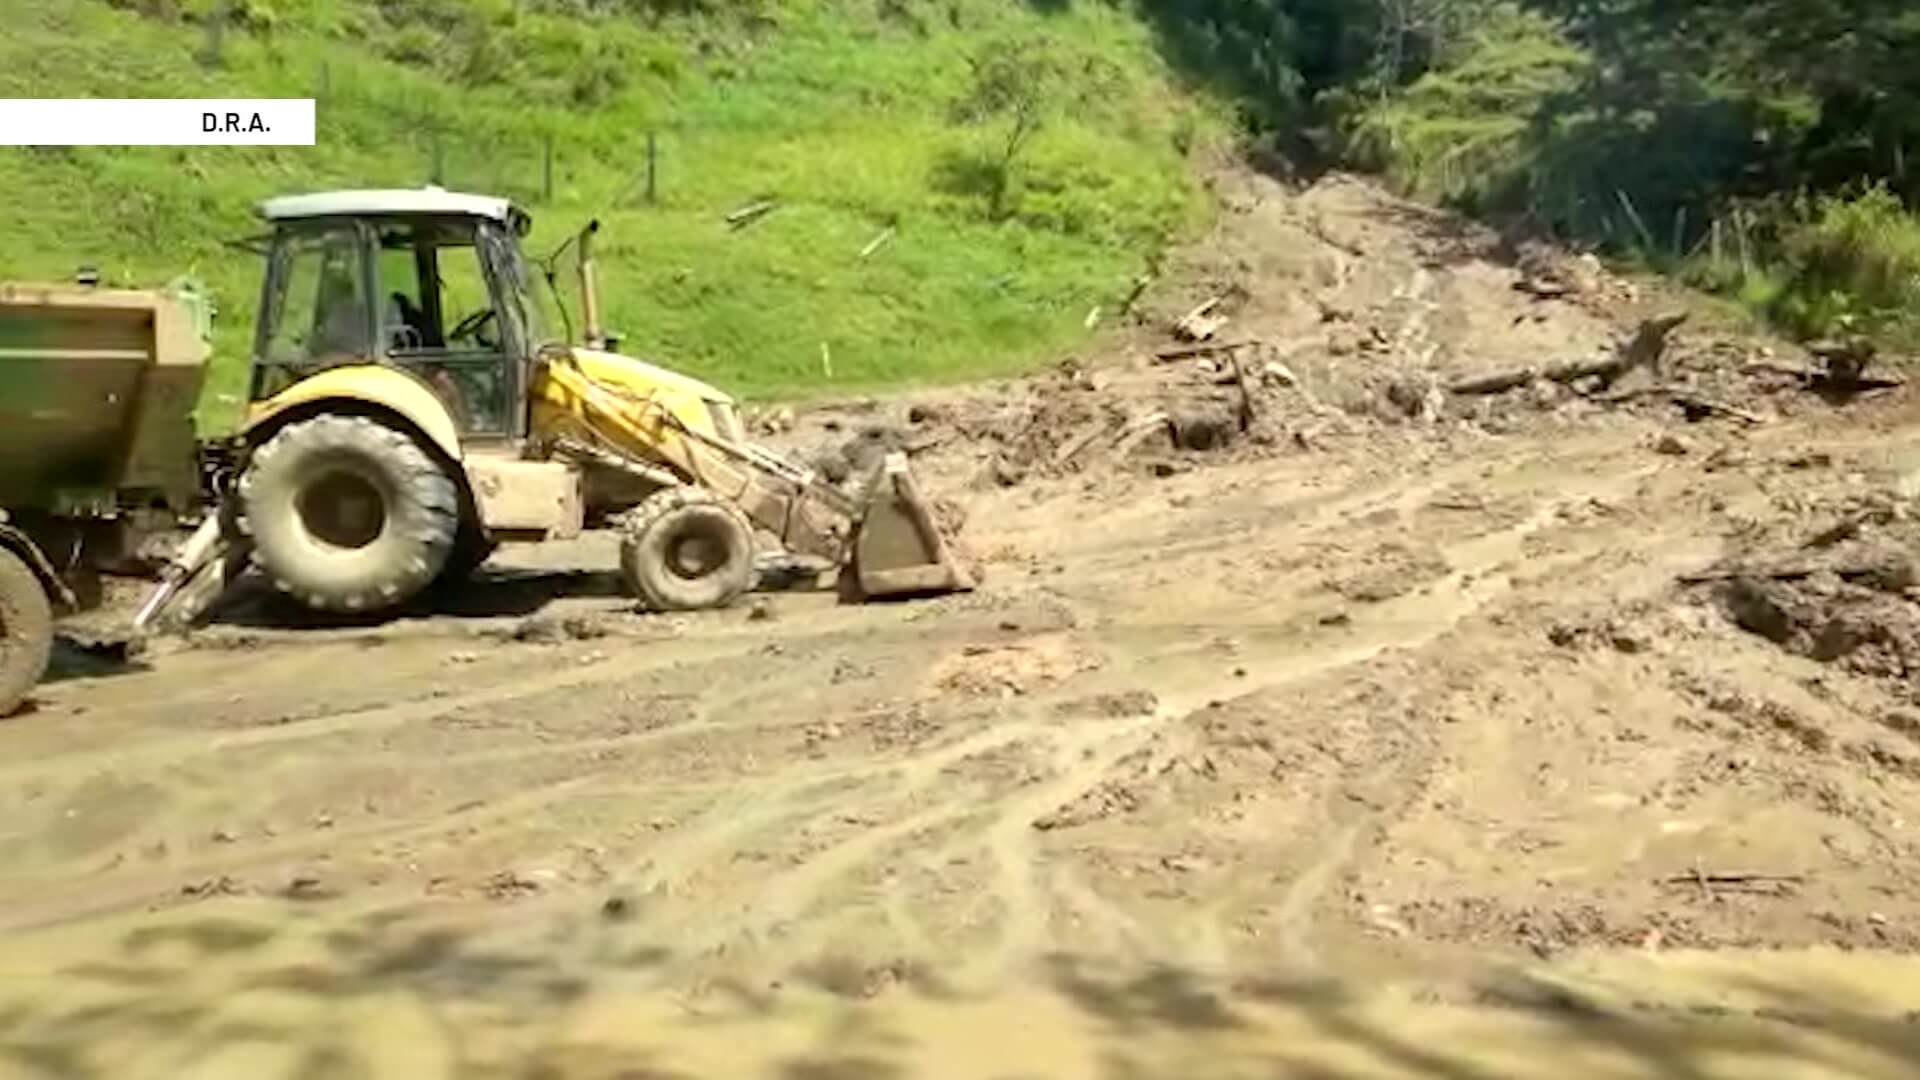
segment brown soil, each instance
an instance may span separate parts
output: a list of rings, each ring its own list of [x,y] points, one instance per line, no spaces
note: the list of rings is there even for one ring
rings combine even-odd
[[[1569,259],[1570,297],[1543,301],[1513,287],[1543,256],[1508,257],[1494,240],[1337,176],[1301,193],[1232,175],[1221,236],[1171,268],[1106,354],[1032,381],[801,414],[780,437],[799,448],[886,441],[912,450],[926,486],[965,504],[968,540],[990,573],[979,592],[914,604],[842,606],[826,595],[771,594],[757,610],[640,617],[606,585],[611,539],[505,553],[459,608],[357,629],[219,625],[116,670],[69,654],[30,712],[0,725],[0,917],[10,941],[0,993],[0,1075],[780,1077],[1696,1076],[1905,1075],[1918,1052],[1920,762],[1912,512],[1920,406],[1903,394],[1835,404],[1740,365],[1775,344],[1684,328],[1659,379],[1759,417],[1689,416],[1661,394],[1604,401],[1576,386],[1463,400],[1440,389],[1457,377],[1607,348],[1654,305]],[[1151,363],[1167,322],[1212,294],[1233,297],[1224,336],[1260,339],[1253,393],[1190,360]],[[1228,416],[1228,443],[1198,451],[1152,414]]]

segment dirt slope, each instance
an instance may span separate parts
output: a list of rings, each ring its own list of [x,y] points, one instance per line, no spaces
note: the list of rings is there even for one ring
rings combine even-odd
[[[1683,330],[1663,371],[1635,377],[1736,407],[1689,422],[1667,392],[1609,401],[1559,385],[1461,401],[1442,388],[1454,378],[1612,345],[1648,308],[1604,280],[1573,299],[1539,300],[1513,286],[1530,272],[1338,178],[1301,195],[1265,185],[1205,254],[1245,289],[1230,325],[1290,372],[1244,393],[1190,362],[1151,363],[1163,319],[1221,291],[1196,265],[1170,269],[1112,355],[1027,384],[815,411],[777,424],[795,445],[904,444],[966,512],[968,541],[989,574],[980,592],[920,604],[844,607],[812,594],[700,617],[636,617],[591,567],[611,566],[611,539],[503,556],[494,580],[450,611],[347,632],[223,625],[123,673],[69,666],[31,713],[0,726],[0,913],[10,956],[0,988],[0,1075],[1000,1076],[1506,1076],[1771,1075],[1905,1075],[1920,996],[1913,826],[1920,803],[1910,516],[1920,462],[1920,404],[1902,392],[1832,405],[1745,363],[1762,344]],[[1155,414],[1235,405],[1258,410],[1213,450],[1179,449]],[[1348,326],[1405,326],[1424,310],[1429,342],[1339,350]],[[1322,287],[1310,284],[1315,251],[1359,249]],[[1395,295],[1404,272],[1429,274],[1431,307]],[[1544,330],[1511,329],[1547,304]]]

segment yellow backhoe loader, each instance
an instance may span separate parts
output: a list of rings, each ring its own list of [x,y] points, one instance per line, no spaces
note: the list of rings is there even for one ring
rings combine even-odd
[[[316,611],[372,613],[402,605],[431,584],[467,575],[501,542],[567,539],[601,518],[623,529],[619,569],[629,589],[650,610],[691,610],[726,606],[753,586],[762,533],[785,551],[839,570],[842,594],[854,599],[945,593],[973,588],[972,575],[956,559],[901,455],[890,455],[852,495],[747,438],[734,399],[705,383],[619,353],[601,327],[592,250],[597,225],[589,225],[562,249],[578,273],[561,273],[559,253],[535,266],[521,249],[531,219],[508,200],[431,189],[335,192],[270,199],[260,209],[271,230],[254,245],[266,260],[246,419],[232,446],[230,491],[174,559],[135,619],[135,631],[191,621],[250,565],[281,591]],[[578,282],[578,341],[565,292]]]

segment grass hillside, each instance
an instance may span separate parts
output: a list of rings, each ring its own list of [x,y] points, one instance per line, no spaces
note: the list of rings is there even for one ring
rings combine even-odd
[[[0,97],[313,96],[320,100],[316,148],[0,150],[0,278],[65,277],[80,263],[97,264],[114,283],[154,285],[185,272],[210,285],[220,306],[218,356],[204,413],[216,425],[231,415],[248,346],[259,271],[254,259],[223,244],[259,231],[253,208],[266,195],[343,186],[445,186],[515,195],[535,211],[534,251],[546,251],[592,215],[606,223],[600,250],[609,324],[627,335],[629,351],[659,358],[748,396],[798,395],[1009,372],[1072,343],[1095,305],[1111,310],[1152,253],[1205,215],[1185,159],[1195,144],[1225,130],[1214,111],[1178,92],[1144,25],[1105,4],[1024,5],[998,0],[748,0],[707,9],[699,0],[11,0],[0,47]],[[728,229],[725,214],[764,197],[780,207],[745,229]],[[657,199],[646,199],[647,134],[657,143]],[[865,259],[860,251],[890,225],[894,236]]]

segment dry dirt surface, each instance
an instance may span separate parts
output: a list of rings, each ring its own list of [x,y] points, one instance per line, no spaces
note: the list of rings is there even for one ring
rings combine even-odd
[[[611,585],[612,540],[505,553],[458,604],[363,628],[285,628],[268,612],[214,626],[117,669],[70,652],[29,713],[0,724],[0,1076],[108,1077],[1102,1077],[1910,1076],[1919,1057],[1920,599],[1912,560],[1920,537],[1920,398],[1895,392],[1825,401],[1776,369],[1804,361],[1782,346],[1683,327],[1662,366],[1614,388],[1539,382],[1501,395],[1450,394],[1455,379],[1607,351],[1661,300],[1574,268],[1572,293],[1521,290],[1540,262],[1339,176],[1300,191],[1230,174],[1223,234],[1150,287],[1109,351],[1033,381],[766,417],[778,440],[853,464],[897,444],[964,517],[982,588],[929,602],[853,606],[801,592],[701,616],[637,616]],[[1205,355],[1158,363],[1166,323],[1213,294],[1234,296],[1223,338],[1253,340],[1253,380]],[[1193,416],[1227,417],[1194,449]]]

